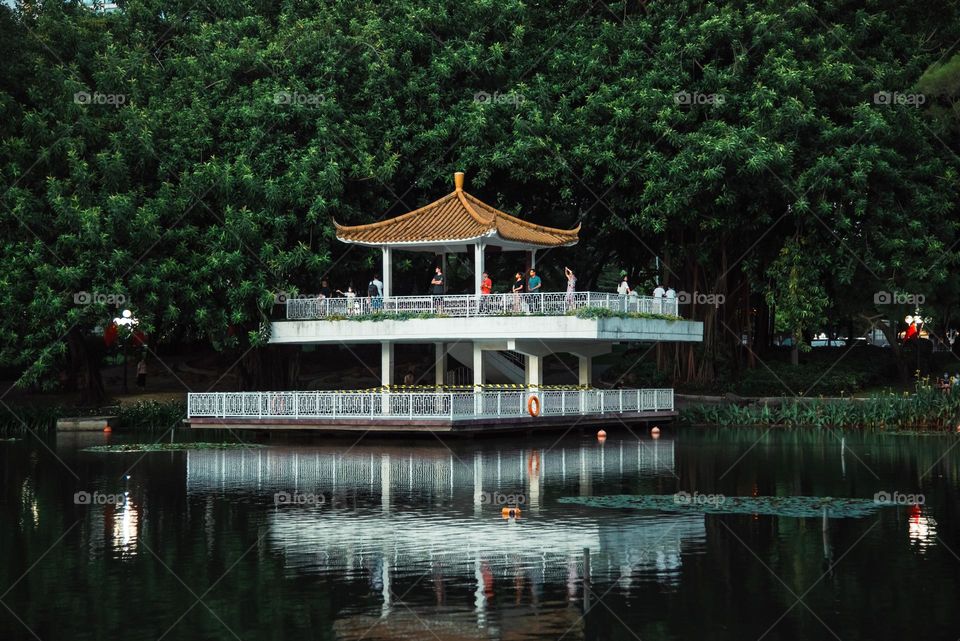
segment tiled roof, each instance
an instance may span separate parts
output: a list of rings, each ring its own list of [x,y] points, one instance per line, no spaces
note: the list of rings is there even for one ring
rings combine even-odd
[[[455,191],[423,207],[391,219],[363,225],[345,226],[334,222],[337,238],[342,241],[370,244],[452,242],[471,240],[494,234],[505,241],[544,247],[550,247],[575,244],[578,240],[579,225],[571,230],[557,229],[534,224],[504,213],[463,191],[462,173],[458,173],[455,177]]]

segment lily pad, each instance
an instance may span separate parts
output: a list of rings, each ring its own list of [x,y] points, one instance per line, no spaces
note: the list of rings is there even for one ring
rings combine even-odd
[[[758,514],[791,517],[821,517],[825,510],[828,518],[862,518],[870,515],[887,504],[876,503],[873,499],[798,496],[777,497],[773,496],[726,496],[718,494],[701,495],[697,494],[678,493],[674,495],[619,495],[588,497],[560,497],[559,503],[576,504],[597,508],[647,510],[682,513],[727,514]]]
[[[110,453],[149,452],[159,452],[193,450],[217,450],[262,448],[262,445],[242,443],[217,443],[190,442],[186,443],[145,443],[92,446],[81,450],[87,452]]]

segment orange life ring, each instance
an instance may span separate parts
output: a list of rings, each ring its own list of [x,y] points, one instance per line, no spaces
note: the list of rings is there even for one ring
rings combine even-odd
[[[541,408],[539,398],[535,395],[531,395],[528,400],[527,406],[528,412],[533,418],[539,416]]]

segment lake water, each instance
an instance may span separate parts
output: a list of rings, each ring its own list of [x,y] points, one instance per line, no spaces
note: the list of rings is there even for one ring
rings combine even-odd
[[[916,436],[806,430],[676,429],[657,439],[613,431],[604,444],[587,435],[460,440],[425,437],[410,441],[262,440],[258,448],[110,454],[80,451],[93,444],[147,441],[143,437],[91,435],[0,443],[0,550],[0,639],[148,640],[173,639],[439,639],[753,640],[880,639],[956,640],[960,634],[960,483],[960,438],[954,435]],[[618,495],[676,495],[682,503],[720,507],[734,497],[850,497],[870,500],[885,491],[894,503],[853,518],[750,513],[669,512],[590,505],[591,497]],[[520,506],[520,518],[503,518],[506,503]],[[894,504],[908,494],[923,505]]]

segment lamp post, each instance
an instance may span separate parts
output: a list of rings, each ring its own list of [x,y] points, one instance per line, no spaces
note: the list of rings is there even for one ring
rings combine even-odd
[[[123,379],[122,392],[125,394],[129,392],[128,385],[128,351],[129,341],[132,334],[139,321],[132,316],[132,312],[128,309],[123,309],[121,316],[113,319],[115,325],[122,330],[123,350]]]

